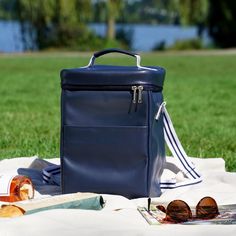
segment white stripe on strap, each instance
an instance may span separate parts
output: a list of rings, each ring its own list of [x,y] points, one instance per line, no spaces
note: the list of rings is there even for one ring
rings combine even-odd
[[[176,188],[181,187],[192,185],[202,182],[202,179],[200,178],[198,179],[193,179],[195,180],[191,179],[191,180],[189,179],[182,182],[171,183],[167,182],[161,182],[160,184],[160,188],[163,189],[172,189]]]
[[[54,164],[50,165],[44,168],[42,171],[43,182],[46,183],[53,183],[54,181],[54,176],[60,174],[61,170],[61,169],[60,165],[57,165]]]
[[[169,189],[174,188],[191,185],[192,184],[196,184],[202,181],[200,173],[197,171],[195,166],[191,161],[184,150],[180,142],[176,133],[169,115],[165,106],[166,104],[164,101],[160,106],[156,115],[155,118],[157,120],[159,119],[161,112],[163,112],[164,132],[165,140],[173,156],[178,162],[179,166],[181,170],[189,180],[177,183],[172,181],[174,180],[161,182],[161,188],[164,189]]]

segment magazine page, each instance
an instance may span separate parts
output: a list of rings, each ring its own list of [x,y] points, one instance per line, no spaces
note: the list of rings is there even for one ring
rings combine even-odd
[[[217,218],[206,220],[200,220],[196,219],[182,223],[183,224],[187,225],[196,224],[225,224],[229,225],[232,224],[236,224],[236,204],[231,204],[233,205],[218,205],[220,214],[216,217]]]
[[[195,212],[195,208],[191,208],[191,210],[193,214],[193,218],[185,222],[178,223],[179,224],[188,225],[200,225],[209,224],[207,225],[214,224],[223,224],[225,225],[236,224],[236,204],[231,204],[233,205],[218,205],[220,214],[216,217],[213,219],[203,219],[205,220],[194,218]],[[146,220],[150,225],[173,224],[177,224],[177,223],[167,222],[169,221],[164,221],[165,215],[167,215],[155,207],[157,206],[152,204],[151,204],[149,212],[146,207],[138,207],[138,210],[140,213]]]

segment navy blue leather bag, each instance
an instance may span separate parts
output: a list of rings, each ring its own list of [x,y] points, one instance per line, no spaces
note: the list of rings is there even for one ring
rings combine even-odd
[[[146,67],[140,66],[140,55],[117,49],[109,49],[93,54],[88,66],[72,69],[62,69],[61,74],[61,85],[62,89],[61,102],[61,150],[62,184],[63,193],[80,192],[89,192],[117,194],[130,198],[145,197],[155,197],[161,195],[160,184],[160,178],[163,171],[163,165],[165,161],[165,146],[162,113],[157,123],[155,116],[163,100],[162,91],[165,74],[165,70],[160,67]],[[137,66],[126,66],[94,65],[95,59],[109,53],[115,52],[134,57],[137,61]]]

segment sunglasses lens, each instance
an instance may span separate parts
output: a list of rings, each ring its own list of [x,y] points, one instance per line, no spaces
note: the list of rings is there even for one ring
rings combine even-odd
[[[156,208],[161,211],[165,213],[166,213],[166,211],[165,207],[161,205],[157,205]]]
[[[188,205],[183,201],[179,200],[173,200],[168,206],[166,212],[166,220],[171,221],[176,223],[180,222],[184,222],[187,221],[192,218],[192,214],[190,209]]]
[[[219,213],[218,207],[216,202],[213,198],[209,197],[204,197],[204,198],[200,200],[196,208],[196,214],[197,218],[204,219],[211,219],[216,217]]]

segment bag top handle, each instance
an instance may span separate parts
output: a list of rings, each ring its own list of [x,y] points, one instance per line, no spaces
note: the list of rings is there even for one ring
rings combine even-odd
[[[97,60],[97,58],[110,53],[119,53],[134,57],[136,58],[136,63],[137,67],[141,68],[140,63],[141,59],[139,55],[125,50],[113,48],[109,48],[111,49],[107,49],[99,51],[95,53],[94,54],[90,59],[90,60],[87,66],[85,67],[92,67],[94,64],[96,58]]]
[[[80,68],[91,68],[94,64],[94,63],[97,58],[110,53],[119,53],[134,57],[136,58],[136,66],[140,69],[142,69],[156,71],[158,70],[154,68],[145,67],[140,65],[141,59],[140,55],[135,53],[120,49],[114,48],[109,48],[111,49],[107,49],[99,51],[95,53],[94,54],[90,59],[90,60],[87,66]]]
[[[111,49],[100,50],[102,51],[95,52],[93,56],[96,58],[97,58],[106,54],[113,53],[119,53],[127,55],[134,57],[135,57],[139,54],[131,52],[125,50],[114,48],[109,48]]]

